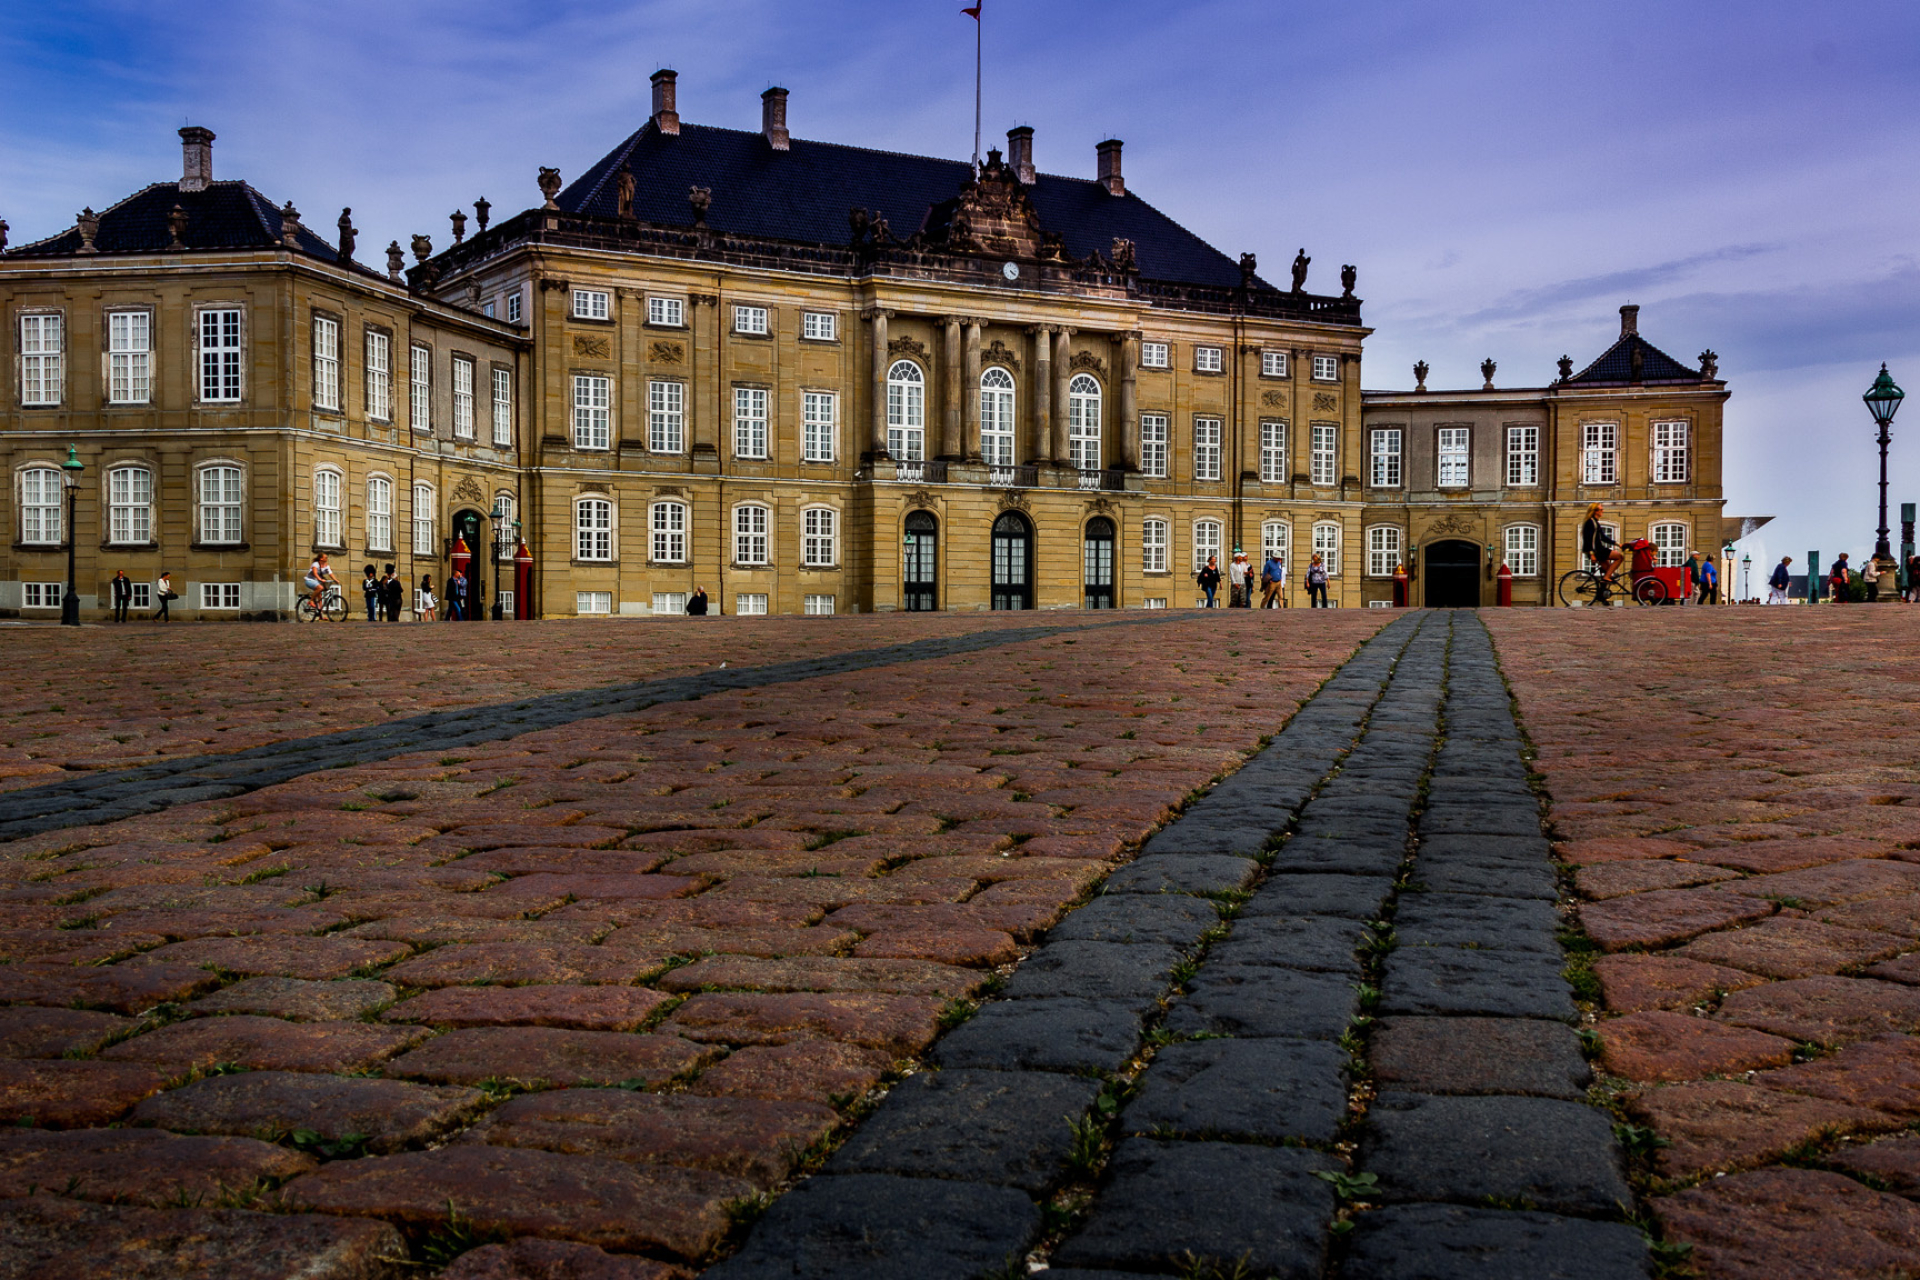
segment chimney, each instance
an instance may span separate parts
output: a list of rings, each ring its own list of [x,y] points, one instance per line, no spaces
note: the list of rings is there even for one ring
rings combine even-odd
[[[1126,192],[1122,174],[1121,157],[1123,143],[1117,139],[1111,139],[1097,144],[1098,170],[1098,180],[1112,196],[1124,196]]]
[[[788,90],[778,87],[771,87],[762,94],[763,133],[772,150],[788,151],[790,138],[786,123]]]
[[[204,191],[212,182],[212,167],[211,152],[215,134],[205,127],[189,126],[178,130],[183,146],[183,175],[179,183],[180,191]]]
[[[1640,307],[1636,305],[1622,305],[1619,310],[1621,321],[1620,337],[1624,338],[1637,335],[1637,318]]]
[[[676,108],[676,92],[677,72],[664,68],[651,75],[652,93],[652,120],[660,134],[679,135],[680,120]]]
[[[1028,126],[1020,126],[1008,131],[1008,165],[1015,170],[1018,181],[1024,185],[1033,185],[1037,180],[1033,159],[1033,140],[1034,130]]]

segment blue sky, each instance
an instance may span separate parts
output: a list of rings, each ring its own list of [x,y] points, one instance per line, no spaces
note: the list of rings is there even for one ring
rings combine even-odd
[[[1303,245],[1315,260],[1309,287],[1334,288],[1339,263],[1356,263],[1370,325],[1366,385],[1407,386],[1416,358],[1433,365],[1432,386],[1477,385],[1479,360],[1494,357],[1502,385],[1540,384],[1563,352],[1583,364],[1614,338],[1620,303],[1640,303],[1642,333],[1682,360],[1712,346],[1735,393],[1728,411],[1728,512],[1780,517],[1750,544],[1755,557],[1870,548],[1876,455],[1861,395],[1883,359],[1920,392],[1920,74],[1920,6],[1867,0],[1814,6],[1767,0],[1615,0],[1564,4],[1358,0],[1350,3],[986,0],[985,130],[996,141],[1011,124],[1033,125],[1042,169],[1091,176],[1097,140],[1125,138],[1128,186],[1231,254],[1252,250],[1273,278]],[[0,31],[0,208],[16,244],[70,226],[75,213],[177,173],[180,124],[216,130],[216,176],[243,177],[325,229],[350,204],[366,247],[421,231],[447,242],[447,213],[485,194],[502,215],[537,201],[537,165],[574,176],[646,116],[650,72],[678,68],[682,116],[696,122],[757,129],[760,91],[774,83],[791,89],[790,126],[798,136],[963,158],[972,147],[973,31],[957,0],[680,0],[617,4],[335,0],[326,5],[200,0],[170,7],[123,1],[18,7]],[[1920,497],[1920,408],[1895,425],[1893,500]]]

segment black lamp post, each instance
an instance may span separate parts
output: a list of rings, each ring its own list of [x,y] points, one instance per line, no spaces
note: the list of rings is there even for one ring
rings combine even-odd
[[[498,581],[502,527],[507,514],[502,508],[497,496],[496,501],[489,514],[492,523],[493,561],[493,570],[496,576],[495,588],[490,618],[495,621],[504,620],[504,615]]]
[[[79,600],[76,589],[76,561],[77,531],[75,527],[75,505],[80,475],[85,468],[77,455],[77,446],[70,443],[68,459],[61,463],[66,500],[67,577],[62,605],[61,623],[65,626],[79,626]]]
[[[1884,362],[1881,371],[1863,399],[1879,428],[1878,442],[1880,451],[1879,520],[1874,556],[1877,560],[1888,561],[1892,560],[1887,513],[1887,456],[1890,424],[1904,397],[1904,392],[1892,381]]]

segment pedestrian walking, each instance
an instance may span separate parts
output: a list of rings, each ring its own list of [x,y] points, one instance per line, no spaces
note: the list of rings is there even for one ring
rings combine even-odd
[[[1866,589],[1866,601],[1870,603],[1878,603],[1880,573],[1877,558],[1869,556],[1861,570],[1861,577]]]
[[[1788,556],[1782,558],[1768,580],[1769,592],[1767,603],[1771,605],[1782,605],[1788,603],[1788,593],[1791,583],[1790,566],[1793,558]]]
[[[362,588],[367,621],[374,622],[378,620],[380,597],[380,584],[373,565],[365,565],[363,571]]]
[[[123,569],[117,570],[111,582],[111,595],[113,611],[113,622],[124,623],[128,621],[128,612],[133,594],[131,580]]]
[[[151,615],[149,619],[161,622],[170,622],[169,602],[179,597],[173,589],[169,572],[163,570],[155,584],[155,593],[156,609]]]
[[[437,620],[437,602],[434,594],[431,575],[423,575],[416,597],[415,613],[418,622],[432,622]]]
[[[398,622],[404,602],[404,583],[397,577],[394,564],[386,564],[380,583],[380,595],[386,622]]]
[[[1196,575],[1196,581],[1205,594],[1205,602],[1203,607],[1211,609],[1216,607],[1216,593],[1221,580],[1221,574],[1217,566],[1215,557],[1209,556],[1204,567]]]
[[[1829,582],[1832,602],[1837,604],[1850,602],[1849,595],[1849,585],[1850,579],[1848,561],[1848,553],[1839,553],[1830,573]]]
[[[1906,562],[1906,578],[1904,599],[1908,602],[1920,602],[1920,551],[1909,557]]]
[[[448,617],[452,620],[464,620],[466,616],[465,609],[465,600],[467,585],[467,579],[463,570],[456,569],[448,587]]]
[[[1718,572],[1711,553],[1702,553],[1699,569],[1698,603],[1704,605],[1718,603]]]
[[[1262,609],[1285,607],[1286,603],[1284,595],[1285,566],[1275,550],[1270,549],[1262,566],[1261,583],[1263,590]]]
[[[1327,588],[1329,579],[1322,555],[1317,553],[1312,556],[1306,575],[1306,584],[1310,599],[1310,607],[1321,608],[1329,608]]]
[[[1690,553],[1683,565],[1685,586],[1679,603],[1684,605],[1692,602],[1700,588],[1700,576],[1701,552],[1695,551]]]
[[[697,585],[689,598],[685,607],[685,613],[689,616],[699,616],[703,617],[708,614],[709,602],[703,586]]]

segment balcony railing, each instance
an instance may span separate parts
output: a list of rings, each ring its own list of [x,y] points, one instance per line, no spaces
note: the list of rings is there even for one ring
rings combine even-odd
[[[1083,490],[1124,490],[1124,472],[1113,469],[1107,470],[1081,470],[1078,474],[1078,489]]]
[[[945,483],[947,479],[947,463],[943,461],[916,461],[914,462],[897,462],[895,468],[895,480],[904,483]]]
[[[989,467],[988,487],[1019,488],[1027,488],[1036,487],[1038,483],[1038,468],[1034,465],[997,465]]]

